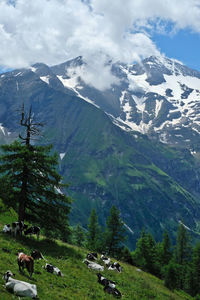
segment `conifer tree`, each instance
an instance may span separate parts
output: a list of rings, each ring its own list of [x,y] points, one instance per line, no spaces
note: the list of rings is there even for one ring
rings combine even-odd
[[[180,265],[176,264],[172,259],[169,264],[165,266],[164,279],[164,283],[166,287],[172,290],[179,288],[179,281]]]
[[[192,276],[192,278],[190,279],[189,290],[190,288],[189,292],[192,296],[196,295],[198,292],[200,295],[200,242],[198,242],[195,246],[193,250],[192,261],[191,267],[192,271],[191,270]]]
[[[119,210],[114,206],[112,206],[110,210],[110,214],[107,219],[106,221],[105,240],[105,245],[107,249],[108,255],[113,255],[113,256],[117,255],[120,251],[121,246],[122,248],[122,243],[126,240],[125,234],[126,230],[124,226],[124,222],[121,219]]]
[[[167,265],[171,259],[172,258],[171,245],[170,239],[167,231],[165,231],[163,235],[163,239],[159,249],[159,252],[160,262],[162,266]]]
[[[98,222],[98,217],[95,209],[92,209],[91,214],[89,220],[88,228],[87,239],[87,248],[94,251],[98,251],[100,247],[100,228]]]
[[[188,266],[191,261],[192,254],[191,239],[189,234],[183,223],[180,223],[178,229],[176,243],[174,254],[174,260],[178,265],[179,263],[179,286],[176,287],[182,289],[183,289],[185,284],[186,276],[188,268]]]
[[[85,234],[83,230],[83,229],[80,224],[77,224],[73,230],[73,243],[78,246],[80,247],[83,246],[85,239]]]
[[[21,120],[20,124],[26,128],[25,137],[19,136],[21,141],[15,141],[11,144],[1,146],[3,153],[0,157],[0,172],[2,175],[1,181],[8,183],[9,182],[10,187],[9,194],[12,194],[13,199],[18,210],[18,220],[20,221],[29,220],[41,226],[47,235],[57,237],[61,234],[63,239],[67,239],[69,233],[68,216],[70,209],[71,200],[61,192],[61,189],[66,188],[66,185],[61,183],[62,177],[57,171],[58,158],[56,153],[52,154],[52,146],[38,146],[30,144],[34,135],[40,134],[37,128],[40,124],[34,120],[31,108],[27,116],[22,106]]]
[[[140,267],[144,270],[153,274],[158,275],[159,272],[156,259],[156,254],[157,252],[156,245],[155,241],[153,237],[150,233],[147,233],[143,230],[140,237],[137,242],[135,251],[133,253],[133,259],[136,265]]]
[[[186,264],[191,260],[192,252],[191,241],[190,236],[187,230],[183,224],[181,222],[178,228],[176,244],[175,251],[175,259],[178,264],[182,265]]]

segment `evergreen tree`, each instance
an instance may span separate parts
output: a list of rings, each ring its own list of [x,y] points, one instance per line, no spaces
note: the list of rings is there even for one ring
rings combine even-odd
[[[200,295],[200,242],[198,242],[194,248],[193,251],[192,259],[191,270],[192,277],[190,280],[189,289],[189,293],[193,296],[199,293]]]
[[[171,245],[170,239],[167,231],[165,231],[163,235],[163,239],[161,244],[159,248],[158,255],[160,260],[161,266],[167,265],[171,259],[172,258]]]
[[[144,270],[151,273],[155,275],[159,275],[159,268],[158,266],[156,254],[157,254],[157,250],[155,241],[153,237],[150,233],[145,233],[145,231],[143,230],[140,237],[137,242],[135,251],[133,253],[133,259],[136,265],[143,269]]]
[[[85,234],[83,230],[83,229],[80,224],[77,224],[73,230],[73,236],[72,240],[74,244],[80,247],[83,246],[85,239]]]
[[[169,264],[165,266],[164,271],[164,283],[166,287],[172,290],[179,288],[179,281],[180,265],[177,264],[172,261],[171,260]]]
[[[95,209],[92,209],[91,214],[89,220],[88,228],[87,239],[87,248],[90,250],[94,251],[98,251],[100,247],[100,228],[98,222],[98,218]]]
[[[184,225],[181,222],[178,228],[176,244],[175,251],[175,260],[178,264],[183,265],[187,264],[191,259],[191,255],[192,251],[191,242],[190,236]]]
[[[12,194],[12,198],[15,202],[14,206],[18,208],[18,220],[23,221],[26,219],[32,221],[36,224],[40,225],[44,231],[44,233],[51,237],[60,237],[66,240],[69,233],[68,216],[70,209],[71,200],[60,191],[67,186],[61,183],[62,178],[57,171],[58,158],[56,153],[51,154],[52,146],[41,146],[31,145],[31,136],[38,132],[35,126],[40,123],[34,122],[31,110],[29,112],[28,116],[26,117],[23,109],[22,112],[21,125],[27,125],[26,137],[19,136],[23,141],[23,143],[16,141],[9,145],[5,145],[1,146],[3,153],[0,157],[0,172],[2,175],[1,181],[4,182],[10,186],[9,194]]]
[[[133,265],[134,264],[132,255],[130,251],[127,247],[124,246],[121,250],[120,256],[120,260]]]
[[[191,261],[192,253],[191,241],[190,236],[187,230],[183,224],[181,222],[178,228],[176,243],[174,254],[174,260],[178,265],[179,263],[179,285],[177,288],[183,289],[185,284],[188,267]]]
[[[122,243],[126,240],[125,234],[126,228],[125,230],[124,223],[120,217],[120,213],[118,209],[114,206],[112,206],[110,210],[110,214],[107,219],[106,221],[105,240],[105,245],[107,249],[108,255],[112,255],[114,256],[119,254],[120,252],[120,248],[122,247]]]

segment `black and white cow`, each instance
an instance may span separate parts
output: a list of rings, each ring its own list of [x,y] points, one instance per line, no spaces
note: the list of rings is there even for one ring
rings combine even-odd
[[[12,292],[16,295],[20,297],[29,297],[33,299],[37,299],[37,288],[35,284],[30,284],[30,283],[18,280],[11,278],[16,275],[11,272],[12,271],[8,271],[4,274],[3,278],[6,282],[5,285],[6,289]]]
[[[115,287],[116,288],[113,288],[108,285],[104,287],[104,292],[106,292],[110,294],[111,294],[117,298],[121,298],[122,296],[121,292]]]
[[[31,227],[27,229],[24,233],[26,235],[30,234],[32,237],[32,234],[36,234],[37,236],[37,240],[39,240],[40,231],[40,227],[36,226],[31,226]]]
[[[102,253],[101,258],[101,259],[108,268],[111,264],[111,259],[107,257],[106,257],[104,253]]]
[[[46,264],[44,267],[44,270],[45,268],[47,272],[58,275],[59,276],[64,276],[61,272],[59,268],[47,263]]]
[[[11,233],[11,225],[10,224],[6,224],[6,226],[5,224],[2,231],[5,233]]]
[[[109,267],[108,270],[115,270],[119,272],[120,274],[122,272],[122,268],[118,262],[116,262],[112,263]]]
[[[22,232],[29,227],[27,226],[29,225],[24,224],[24,222],[22,221],[18,221],[20,222],[13,222],[12,225],[12,232],[15,237],[16,237],[17,233],[19,233],[19,235],[22,235]]]
[[[110,286],[111,288],[115,288],[116,286],[115,282],[106,278],[101,275],[103,274],[97,273],[98,281],[98,282],[104,286]]]
[[[86,259],[93,261],[97,260],[98,256],[97,253],[95,253],[91,252],[93,253],[88,253],[86,257]]]

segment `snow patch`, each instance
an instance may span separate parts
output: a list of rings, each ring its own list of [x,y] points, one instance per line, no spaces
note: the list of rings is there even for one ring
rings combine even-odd
[[[30,68],[32,72],[36,72],[37,70],[38,69],[34,67],[30,67]]]
[[[0,123],[0,129],[3,133],[4,137],[6,135],[5,130],[5,129],[2,125],[2,123]]]
[[[62,160],[66,154],[66,152],[64,153],[60,153],[60,159]]]
[[[124,225],[133,235],[134,233],[134,232],[125,222]]]
[[[46,76],[41,76],[40,79],[46,83],[49,84],[49,79],[50,79],[48,75]]]

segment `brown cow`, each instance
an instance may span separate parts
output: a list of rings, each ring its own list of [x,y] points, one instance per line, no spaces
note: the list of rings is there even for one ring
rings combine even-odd
[[[34,261],[32,257],[25,254],[21,252],[16,255],[18,255],[17,260],[19,268],[20,273],[23,270],[24,271],[25,266],[26,268],[29,273],[31,279],[32,275],[32,274],[34,270]]]

